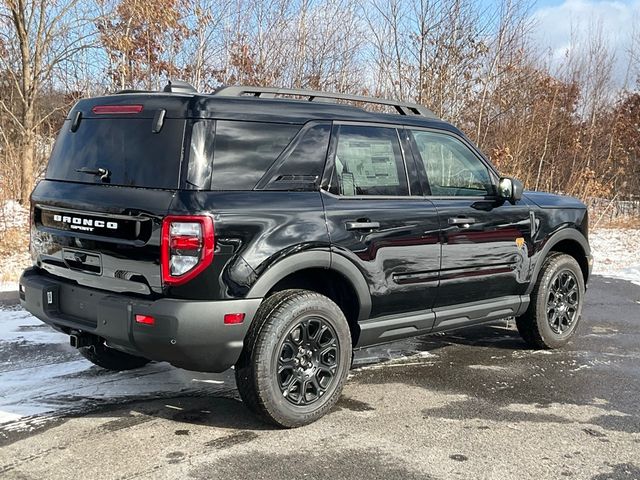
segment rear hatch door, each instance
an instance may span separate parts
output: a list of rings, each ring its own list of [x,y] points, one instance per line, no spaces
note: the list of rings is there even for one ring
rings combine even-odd
[[[85,100],[78,103],[70,113],[61,130],[47,167],[45,180],[39,183],[32,196],[33,214],[31,251],[36,264],[50,273],[73,280],[82,285],[114,291],[150,295],[161,292],[160,245],[162,219],[166,214],[180,184],[180,175],[184,155],[183,143],[189,97],[149,94],[145,95],[121,95]]]

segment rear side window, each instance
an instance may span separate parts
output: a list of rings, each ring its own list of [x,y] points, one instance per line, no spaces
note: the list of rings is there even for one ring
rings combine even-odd
[[[399,196],[409,195],[409,190],[404,163],[396,130],[392,128],[344,125],[339,127],[335,160],[335,173],[336,181],[332,191],[344,196],[368,195]]]
[[[211,184],[211,190],[249,190],[254,188],[257,183],[290,142],[300,128],[300,125],[292,125],[258,122],[226,121],[216,121]]]
[[[85,118],[74,133],[70,129],[70,120],[65,121],[57,140],[48,165],[46,179],[61,180],[85,183],[104,183],[99,176],[90,172],[101,168],[109,171],[108,183],[114,185],[174,189],[178,187],[181,164],[185,120],[177,119],[166,119],[159,133],[152,133],[152,118],[111,118],[97,119]]]

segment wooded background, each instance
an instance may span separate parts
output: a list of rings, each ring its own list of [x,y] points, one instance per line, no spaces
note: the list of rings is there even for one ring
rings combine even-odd
[[[640,107],[638,35],[629,36],[622,66],[611,45],[608,32],[595,20],[559,60],[534,40],[535,21],[530,0],[497,0],[489,3],[476,0],[268,0],[261,2],[231,0],[0,0],[0,201],[15,199],[25,203],[35,180],[41,175],[57,132],[69,108],[79,98],[127,88],[159,89],[171,78],[187,80],[203,93],[224,85],[239,84],[305,88],[388,97],[418,102],[464,130],[504,173],[521,179],[527,188],[560,192],[587,198],[623,199],[640,193]]]

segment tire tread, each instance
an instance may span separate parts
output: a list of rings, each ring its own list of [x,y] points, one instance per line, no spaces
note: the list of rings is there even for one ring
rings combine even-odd
[[[256,359],[256,352],[260,352],[265,343],[275,335],[280,322],[285,320],[279,316],[286,314],[287,310],[297,304],[320,299],[336,311],[337,315],[343,316],[342,312],[337,305],[325,296],[312,291],[295,289],[278,292],[267,298],[260,307],[247,335],[243,351],[235,369],[237,387],[243,401],[251,411],[266,419],[270,423],[287,428],[292,428],[308,424],[327,413],[333,406],[337,400],[347,378],[346,374],[339,379],[335,389],[336,395],[319,409],[309,413],[301,414],[295,420],[283,415],[271,406],[267,399],[268,393],[264,387],[271,381],[264,359]],[[348,352],[351,352],[351,343]]]
[[[555,273],[557,266],[561,263],[569,259],[579,267],[574,258],[569,255],[559,252],[552,251],[546,257],[531,294],[531,300],[528,308],[526,312],[515,320],[518,331],[525,342],[529,346],[536,349],[551,349],[555,347],[545,340],[538,324],[541,314],[546,319],[547,311],[541,312],[539,309],[539,301],[540,290],[544,288]]]

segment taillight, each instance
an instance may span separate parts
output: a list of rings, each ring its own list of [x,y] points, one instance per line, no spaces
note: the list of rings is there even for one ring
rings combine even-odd
[[[92,112],[97,115],[108,114],[137,114],[143,111],[143,105],[97,105],[92,108]]]
[[[213,220],[208,216],[169,216],[164,218],[162,226],[161,257],[162,279],[165,285],[181,285],[192,279],[210,265],[213,259],[215,242]]]

